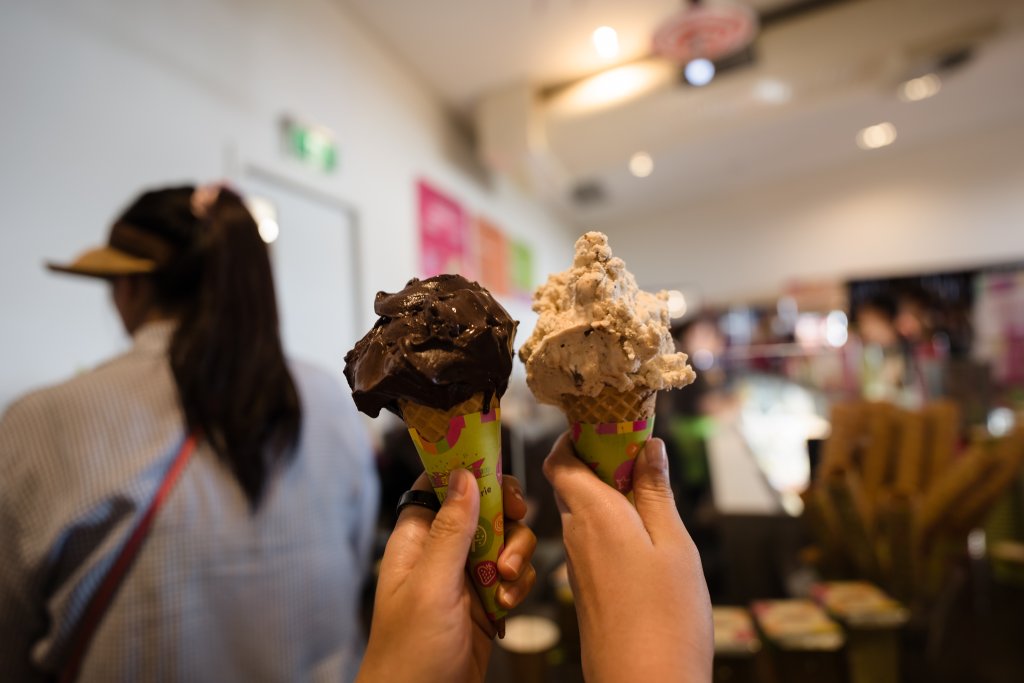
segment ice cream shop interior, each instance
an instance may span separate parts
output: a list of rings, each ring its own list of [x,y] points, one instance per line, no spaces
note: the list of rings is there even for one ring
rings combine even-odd
[[[12,1],[0,8],[0,185],[7,218],[1,255],[0,474],[0,680],[300,680],[542,682],[619,681],[1005,683],[1024,680],[1024,4],[1016,0],[431,0]],[[467,503],[461,469],[474,474],[481,504]]]

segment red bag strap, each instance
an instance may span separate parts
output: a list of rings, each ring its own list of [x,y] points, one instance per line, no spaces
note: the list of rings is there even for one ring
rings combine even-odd
[[[73,683],[77,678],[82,664],[97,630],[148,534],[159,510],[175,485],[195,449],[197,439],[194,434],[188,434],[148,507],[90,601],[72,639],[72,644],[69,657],[59,677],[60,683]]]

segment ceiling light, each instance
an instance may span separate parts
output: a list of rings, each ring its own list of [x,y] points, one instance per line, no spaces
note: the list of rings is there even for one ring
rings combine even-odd
[[[575,116],[582,112],[589,112],[626,102],[651,93],[659,89],[669,87],[677,82],[678,68],[665,60],[647,59],[609,69],[572,85],[553,96],[548,102],[548,111],[557,116]]]
[[[899,87],[899,96],[902,101],[907,102],[920,101],[931,97],[937,94],[941,88],[941,80],[937,74],[930,73],[923,76],[906,81]]]
[[[714,78],[715,72],[714,64],[710,60],[703,58],[699,58],[689,61],[684,70],[684,74],[687,81],[692,85],[698,87],[706,85]]]
[[[272,243],[279,237],[280,229],[277,220],[277,211],[273,203],[263,197],[255,196],[248,196],[244,202],[257,225],[260,236],[266,244]]]
[[[897,135],[895,127],[892,123],[884,122],[863,129],[857,134],[856,141],[859,148],[866,150],[875,149],[884,147],[890,144],[896,139]]]
[[[592,35],[592,40],[595,50],[603,59],[608,60],[614,59],[619,54],[619,46],[617,33],[613,28],[606,26],[601,26],[594,31]]]
[[[641,151],[633,154],[629,162],[629,170],[636,178],[644,178],[650,175],[653,170],[653,160],[649,154]]]
[[[764,79],[756,83],[753,94],[756,100],[770,104],[782,104],[788,102],[792,96],[792,90],[789,85],[781,81],[774,79]]]

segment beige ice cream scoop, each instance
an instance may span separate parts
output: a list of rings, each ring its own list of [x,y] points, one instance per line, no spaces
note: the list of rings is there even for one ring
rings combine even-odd
[[[676,352],[670,332],[666,291],[653,294],[641,290],[621,259],[613,256],[606,236],[599,232],[588,232],[576,241],[573,267],[552,276],[535,292],[533,308],[539,315],[537,326],[518,354],[526,367],[528,385],[540,402],[564,407],[575,398],[594,397],[610,391],[635,395],[650,395],[659,390],[683,387],[693,382],[696,376],[685,354]]]

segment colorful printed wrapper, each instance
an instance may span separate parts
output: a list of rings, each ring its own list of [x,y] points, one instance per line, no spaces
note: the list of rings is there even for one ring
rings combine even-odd
[[[469,555],[468,566],[471,577],[489,618],[494,622],[508,613],[497,604],[498,569],[496,561],[504,546],[504,519],[503,515],[500,422],[500,410],[496,406],[488,413],[478,412],[451,418],[447,436],[434,443],[424,441],[414,427],[408,430],[439,501],[443,502],[446,496],[450,471],[458,467],[469,470],[476,477],[480,493],[480,517]]]
[[[654,419],[653,417],[629,422],[607,423],[573,423],[571,427],[571,436],[577,456],[595,471],[602,480],[618,490],[633,503],[633,470],[636,456],[650,437],[653,429]]]

